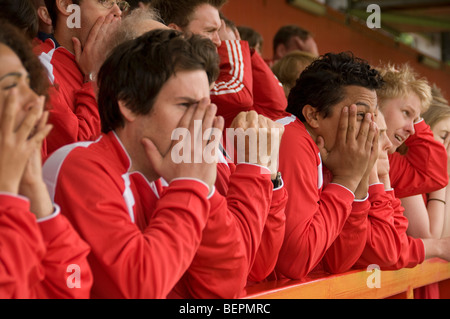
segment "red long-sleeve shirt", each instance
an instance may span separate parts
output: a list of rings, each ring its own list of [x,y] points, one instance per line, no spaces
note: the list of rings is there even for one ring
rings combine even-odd
[[[367,238],[365,248],[355,265],[357,268],[366,267],[371,264],[375,264],[379,265],[381,269],[385,269],[396,263],[399,259],[402,247],[402,236],[395,227],[394,212],[392,205],[392,198],[385,192],[383,184],[375,184],[370,186],[369,191],[370,209],[368,213],[368,223]]]
[[[394,190],[384,191],[384,184],[375,184],[370,187],[369,191],[370,195],[371,207],[369,212],[367,238],[366,245],[362,254],[354,266],[356,268],[364,268],[371,264],[377,264],[383,270],[395,270],[406,267],[413,267],[422,262],[425,257],[424,246],[422,240],[407,235],[408,220],[403,214],[404,209],[401,205],[401,201],[395,196]]]
[[[242,111],[249,111],[253,109],[253,82],[251,56],[248,42],[236,40],[227,40],[222,42],[221,46],[217,49],[220,57],[220,73],[210,93],[212,102],[218,106],[217,115],[223,116],[225,121],[225,128],[229,127],[236,115]]]
[[[291,115],[285,111],[287,105],[287,101],[283,87],[273,72],[259,54],[255,50],[251,56],[253,83],[253,108],[256,112],[265,116],[273,120],[277,120]]]
[[[390,190],[386,193],[391,197],[393,212],[394,210],[394,224],[401,237],[401,241],[402,247],[400,253],[399,258],[396,263],[395,263],[386,269],[395,270],[406,267],[409,268],[413,267],[423,262],[425,258],[425,251],[423,241],[419,238],[414,238],[408,235],[407,234],[408,222],[407,218],[403,215],[404,209],[401,205],[401,202],[394,190]]]
[[[47,138],[47,151],[49,155],[59,148],[65,145],[80,141],[88,141],[93,140],[99,136],[101,132],[101,127],[96,96],[92,82],[84,83],[84,77],[78,66],[74,55],[65,48],[58,45],[54,39],[48,39],[35,48],[35,49],[42,63],[47,70],[51,86],[49,90],[50,105],[49,114],[49,122],[54,126]]]
[[[0,194],[0,231],[2,235],[0,242],[0,298],[18,298],[22,299],[39,298],[89,298],[92,284],[92,274],[87,259],[90,248],[79,236],[64,216],[59,213],[59,209],[50,216],[40,220],[36,220],[35,215],[30,212],[30,204],[27,198],[6,194]]]
[[[369,228],[368,217],[370,205],[369,200],[368,199],[360,201],[354,201],[351,213],[346,221],[344,226],[336,239],[326,252],[321,262],[323,269],[331,273],[342,273],[350,270],[355,263],[360,257],[365,248],[368,229]]]
[[[442,143],[434,140],[433,134],[429,126],[423,120],[415,124],[415,134],[410,136],[404,143],[408,148],[407,154],[403,155],[395,153],[389,155],[391,185],[395,189],[396,197],[401,198],[419,194],[428,193],[443,188],[448,184],[447,161],[447,153]]]
[[[229,127],[235,116],[241,112],[253,110],[273,120],[279,119],[290,115],[285,111],[287,104],[287,100],[282,85],[265,62],[257,52],[250,49],[247,41],[230,40],[222,41],[222,45],[217,49],[220,57],[220,74],[211,91],[211,99],[218,107],[217,114],[223,116],[225,120],[225,128]]]
[[[354,233],[351,231],[346,232],[345,225],[343,230],[337,239],[330,248],[323,260],[323,265],[326,270],[337,273],[347,271],[353,268],[365,268],[369,265],[374,264],[378,265],[382,270],[395,270],[406,267],[411,268],[422,262],[425,258],[423,241],[407,235],[408,220],[403,215],[404,210],[399,199],[395,197],[394,190],[384,191],[384,184],[374,184],[369,187],[369,196],[370,206],[366,207],[368,216],[365,220],[365,225],[360,224],[365,231],[361,231],[356,228]],[[366,238],[361,238],[364,234]],[[358,244],[358,241],[364,244]],[[358,251],[360,255],[358,258]]]
[[[285,223],[285,209],[288,198],[287,191],[283,184],[279,187],[274,189],[270,204],[270,208],[265,220],[264,227],[257,252],[253,257],[253,261],[249,262],[250,266],[248,278],[249,282],[258,282],[264,280],[273,272],[284,237]],[[230,184],[230,179],[236,170],[236,165],[225,158],[221,156],[221,160],[218,164],[218,176],[216,182],[216,190],[224,196],[227,196]]]
[[[351,212],[354,199],[354,194],[343,186],[332,183],[323,188],[323,181],[322,164],[319,149],[301,121],[293,116],[279,121],[285,125],[285,131],[281,142],[280,153],[280,168],[289,196],[286,208],[286,230],[284,240],[276,267],[277,274],[293,279],[302,279],[319,264],[326,252],[341,232]]]
[[[208,188],[200,181],[185,179],[172,181],[169,186],[163,184],[161,180],[149,183],[140,173],[129,173],[131,161],[116,135],[112,132],[95,141],[75,144],[61,149],[48,159],[44,166],[45,180],[54,195],[55,201],[61,205],[80,234],[92,247],[90,261],[95,279],[92,292],[92,297],[109,298],[237,298],[246,284],[249,261],[258,249],[256,242],[262,231],[269,207],[272,190],[270,174],[260,174],[261,167],[243,164],[238,166],[230,181],[230,190],[225,198],[215,191],[208,199]]]

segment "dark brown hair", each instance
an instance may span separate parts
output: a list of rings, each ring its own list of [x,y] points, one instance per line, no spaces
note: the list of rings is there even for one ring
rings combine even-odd
[[[247,41],[249,44],[250,48],[254,48],[259,44],[262,50],[263,43],[263,39],[260,33],[253,29],[253,28],[245,26],[237,26],[238,31],[240,35],[241,39]]]
[[[11,23],[11,24],[24,31],[27,36],[31,39],[37,36],[38,30],[39,25],[38,18],[35,8],[30,0],[0,0],[0,19],[4,19]]]
[[[149,114],[162,87],[176,72],[184,70],[190,71],[203,70],[207,73],[209,84],[215,81],[219,73],[219,57],[215,46],[211,40],[195,35],[186,38],[180,31],[166,29],[158,29],[146,33],[138,38],[124,42],[114,49],[101,68],[98,77],[98,101],[102,127],[102,132],[105,133],[125,125],[124,120],[120,111],[118,102],[123,101],[132,112],[139,115]]]
[[[280,28],[276,33],[273,39],[273,51],[275,54],[277,47],[281,44],[287,46],[289,41],[292,37],[298,37],[302,40],[306,40],[312,35],[309,31],[302,28],[296,25],[285,25]]]
[[[208,4],[220,10],[227,0],[151,0],[151,6],[155,8],[160,14],[162,19],[166,25],[172,23],[183,29],[184,28],[189,25],[192,14],[198,6],[204,4]]]

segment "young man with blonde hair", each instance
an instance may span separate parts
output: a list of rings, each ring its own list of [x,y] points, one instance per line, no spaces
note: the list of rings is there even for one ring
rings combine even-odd
[[[391,166],[390,173],[391,182],[398,198],[430,192],[444,187],[448,184],[447,165],[447,153],[442,143],[435,141],[431,129],[421,118],[421,114],[428,109],[432,100],[431,88],[426,79],[420,77],[409,65],[405,64],[400,66],[387,65],[379,69],[385,83],[383,87],[377,90],[380,109],[386,119],[387,133],[392,144],[389,154],[389,161]]]

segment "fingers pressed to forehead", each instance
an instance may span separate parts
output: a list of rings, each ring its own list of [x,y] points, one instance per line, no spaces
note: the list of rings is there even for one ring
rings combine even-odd
[[[213,127],[217,110],[217,106],[214,104],[209,104],[205,113],[202,124],[203,130],[204,131],[212,127]]]
[[[189,128],[191,122],[195,111],[196,111],[197,105],[192,105],[187,108],[178,125],[178,127],[183,128]]]
[[[349,116],[349,107],[345,106],[341,111],[341,114],[339,119],[337,135],[337,141],[346,141],[347,137],[348,124]]]
[[[0,123],[2,132],[6,133],[7,132],[12,132],[14,129],[16,115],[18,107],[17,105],[18,101],[18,92],[16,88],[12,88],[6,98],[4,106],[1,116],[1,120]]]
[[[375,124],[375,122],[373,122],[371,113],[366,113],[364,118],[361,124],[360,129],[358,133],[358,137],[357,138],[362,141],[364,141],[368,138],[369,132],[372,126],[372,123]]]
[[[17,137],[19,141],[26,140],[39,121],[42,115],[41,110],[37,107],[31,107],[27,112],[27,113],[23,121],[17,130]]]
[[[208,110],[209,105],[211,104],[209,99],[208,98],[204,98],[200,100],[194,113],[194,119],[203,119],[207,110]]]
[[[366,143],[366,149],[370,150],[375,144],[378,148],[378,144],[379,132],[378,127],[375,122],[370,122],[369,125],[367,133],[367,137],[365,141]]]
[[[357,135],[356,129],[357,117],[357,109],[356,105],[351,105],[349,108],[348,124],[347,131],[347,141],[350,141],[355,139]]]

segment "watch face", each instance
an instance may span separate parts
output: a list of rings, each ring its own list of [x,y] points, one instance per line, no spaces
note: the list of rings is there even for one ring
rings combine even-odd
[[[281,180],[281,174],[282,173],[278,172],[275,179],[273,180],[272,180],[274,188],[276,188],[280,187],[282,183]]]

